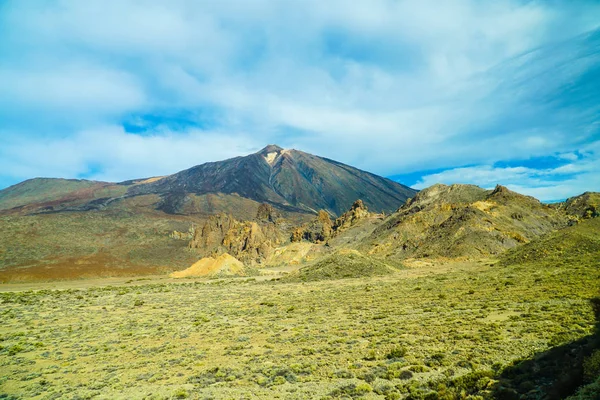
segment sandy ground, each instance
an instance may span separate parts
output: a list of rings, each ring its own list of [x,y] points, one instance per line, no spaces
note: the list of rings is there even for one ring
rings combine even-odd
[[[72,280],[61,280],[45,282],[26,282],[4,283],[0,284],[0,292],[13,292],[33,290],[53,290],[84,289],[96,287],[115,286],[135,286],[162,283],[205,282],[210,278],[203,277],[173,278],[166,274],[158,274],[133,277],[109,277]],[[474,272],[487,269],[494,260],[472,261],[437,261],[409,260],[405,263],[406,269],[398,271],[397,277],[406,278],[424,277],[452,272],[469,271]],[[253,277],[227,278],[244,280],[249,279],[260,281],[274,279],[295,271],[305,266],[300,264],[261,269],[261,275]],[[212,283],[219,279],[210,279]]]

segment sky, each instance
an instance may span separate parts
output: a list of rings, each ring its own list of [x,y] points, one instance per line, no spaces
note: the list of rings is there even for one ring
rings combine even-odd
[[[600,191],[600,2],[593,0],[511,0],[495,1],[473,0],[251,0],[99,0],[0,0],[0,189],[33,177],[54,177],[117,181],[170,174],[202,163],[253,153],[270,143],[334,159],[420,189],[436,183],[472,183],[489,189],[499,184],[549,202],[590,191]]]

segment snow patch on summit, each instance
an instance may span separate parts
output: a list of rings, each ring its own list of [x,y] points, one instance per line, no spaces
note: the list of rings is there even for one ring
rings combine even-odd
[[[271,152],[264,156],[265,161],[270,165],[274,165],[273,164],[276,160],[279,154],[279,152]]]

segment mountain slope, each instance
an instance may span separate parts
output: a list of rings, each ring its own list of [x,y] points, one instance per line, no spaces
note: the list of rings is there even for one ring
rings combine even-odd
[[[128,189],[128,195],[157,194],[163,198],[162,209],[168,212],[179,212],[188,193],[199,195],[214,192],[237,195],[257,201],[270,203],[290,210],[316,212],[321,208],[337,216],[347,210],[356,199],[361,198],[373,211],[394,211],[417,191],[385,178],[330,160],[296,150],[285,150],[277,146],[271,145],[256,153],[219,162],[206,163],[149,183],[136,185]]]
[[[371,258],[355,250],[343,249],[324,257],[311,265],[304,267],[282,279],[284,281],[301,281],[303,282],[312,281],[357,278],[364,278],[378,276],[390,275],[397,271],[396,267]]]
[[[559,209],[563,210],[568,214],[574,216],[580,219],[586,219],[600,216],[600,193],[596,192],[585,192],[583,194],[569,198],[564,202],[554,205]]]
[[[516,265],[531,264],[539,267],[543,266],[552,267],[565,264],[582,265],[590,264],[600,268],[600,218],[591,218],[556,232],[549,233],[525,245],[506,252],[501,258],[500,265]]]
[[[48,203],[60,201],[69,202],[74,202],[79,199],[88,200],[92,199],[98,195],[106,195],[106,188],[112,185],[108,183],[85,180],[41,178],[35,178],[20,183],[0,191],[0,210],[8,209],[41,203]]]

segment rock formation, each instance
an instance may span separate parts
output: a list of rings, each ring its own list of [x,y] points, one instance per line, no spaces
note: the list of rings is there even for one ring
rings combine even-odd
[[[274,248],[287,240],[284,231],[284,226],[278,225],[279,218],[277,214],[269,204],[261,204],[258,209],[256,221],[240,221],[227,214],[222,213],[210,217],[201,229],[197,229],[189,244],[190,248],[199,249],[201,254],[212,256],[227,253],[249,265],[264,262]]]
[[[256,219],[259,221],[275,223],[281,219],[281,215],[276,211],[272,205],[265,203],[261,203],[258,208],[256,216]]]
[[[361,199],[357,199],[353,204],[349,210],[336,219],[332,229],[337,233],[345,230],[349,228],[370,215],[368,209]]]
[[[187,232],[182,232],[175,230],[169,235],[169,237],[174,239],[181,240],[190,240],[194,237],[195,231],[196,229],[194,224],[192,224],[192,225],[188,230]]]
[[[316,218],[303,228],[300,229],[301,233],[301,239],[316,243],[320,243],[325,241],[331,237],[333,224],[329,215],[325,210],[320,210]],[[298,235],[298,231],[294,231],[292,237],[297,239]]]
[[[173,272],[170,276],[174,278],[197,277],[204,277],[202,276],[213,277],[242,276],[248,275],[246,269],[243,263],[226,253],[224,253],[216,258],[210,257],[206,257],[201,259],[188,268],[182,271]]]
[[[298,242],[304,240],[314,243],[322,243],[333,237],[338,233],[344,231],[370,215],[367,208],[361,199],[355,201],[349,210],[343,214],[333,222],[327,212],[323,210],[320,211],[313,221],[306,225],[297,228],[292,232],[291,239],[292,242]]]

